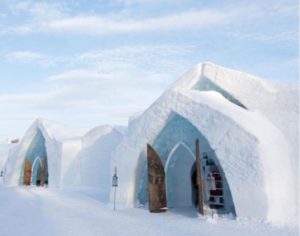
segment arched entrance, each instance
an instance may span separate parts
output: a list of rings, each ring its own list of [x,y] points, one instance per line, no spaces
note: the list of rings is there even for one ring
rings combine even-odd
[[[41,157],[36,157],[36,158],[33,163],[32,166],[32,173],[31,184],[33,185],[40,186],[41,184],[41,172],[45,172],[43,171],[42,170],[42,162],[40,158]]]
[[[48,174],[47,155],[45,143],[45,139],[41,131],[38,129],[31,142],[25,154],[25,158],[22,170],[20,177],[20,184],[29,185],[41,186],[48,185]]]
[[[166,124],[150,145],[147,145],[147,158],[144,159],[143,151],[140,156],[140,170],[137,175],[140,179],[136,181],[137,187],[137,194],[139,206],[149,204],[149,210],[152,212],[158,212],[167,207],[172,208],[194,207],[198,206],[198,211],[202,214],[205,208],[207,214],[216,212],[222,214],[232,213],[235,216],[235,211],[229,187],[223,170],[214,151],[211,147],[206,138],[200,133],[198,129],[194,126],[185,118],[175,113],[171,113]],[[195,149],[195,140],[199,140],[201,144],[200,152]],[[196,153],[199,153],[199,160],[197,157],[199,164],[195,164],[195,159]],[[156,205],[158,201],[158,207],[152,207]],[[200,172],[200,178],[197,176]]]
[[[40,157],[36,157],[33,162],[32,165],[29,160],[25,159],[24,165],[24,169],[23,184],[27,186],[31,185],[40,186],[48,185],[48,176],[47,159],[45,158],[41,159]]]
[[[168,157],[165,169],[166,171],[167,192],[168,208],[188,207],[192,207],[194,205],[193,201],[192,176],[192,169],[195,162],[195,158],[192,152],[185,144],[181,142],[175,146]]]

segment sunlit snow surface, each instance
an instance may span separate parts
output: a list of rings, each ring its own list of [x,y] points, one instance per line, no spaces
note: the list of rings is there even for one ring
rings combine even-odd
[[[65,192],[43,188],[25,187],[8,188],[0,186],[0,200],[1,204],[0,219],[0,232],[1,236],[10,236],[15,235],[30,236],[34,235],[45,236],[69,236],[83,235],[87,236],[100,235],[144,236],[151,235],[159,236],[194,235],[208,236],[220,235],[224,236],[228,235],[232,236],[236,235],[251,236],[259,235],[264,236],[280,236],[297,235],[297,228],[277,227],[261,222],[248,219],[240,219],[234,220],[226,218],[212,218],[210,217],[202,218],[192,211],[178,213],[174,212],[169,212],[162,214],[152,214],[144,209],[132,209],[127,208],[119,209],[113,212],[111,204],[98,200],[99,196],[95,192],[91,193],[81,194],[73,192]]]

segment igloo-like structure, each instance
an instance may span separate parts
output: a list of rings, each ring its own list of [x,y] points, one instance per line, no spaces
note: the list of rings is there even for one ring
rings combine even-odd
[[[115,152],[112,167],[117,166],[119,171],[120,187],[117,198],[120,203],[130,207],[143,206],[151,208],[149,198],[163,208],[191,207],[196,204],[195,197],[198,193],[193,182],[193,176],[195,172],[195,141],[199,138],[201,145],[201,164],[205,187],[204,197],[207,211],[216,211],[220,213],[230,213],[239,217],[246,217],[267,220],[274,223],[287,223],[295,218],[298,209],[297,200],[298,184],[297,180],[298,166],[298,131],[297,127],[298,113],[297,101],[298,91],[276,86],[262,79],[246,74],[231,70],[209,63],[204,63],[196,66],[186,73],[177,81],[150,107],[144,113],[130,120],[127,134]]]
[[[50,187],[60,187],[61,169],[61,150],[62,144],[67,138],[74,137],[74,133],[53,122],[42,119],[37,119],[31,126],[21,140],[8,155],[8,160],[5,166],[5,184],[10,186],[21,185],[33,185],[42,186],[46,185]]]
[[[106,125],[97,127],[85,134],[79,130],[70,130],[55,123],[42,119],[38,119],[30,127],[19,144],[9,153],[7,162],[5,166],[5,184],[10,186],[21,185],[31,185],[55,187],[55,188],[84,189],[93,189],[101,192],[105,199],[109,200],[110,184],[110,168],[112,152],[121,141],[123,137],[123,133],[121,128]]]

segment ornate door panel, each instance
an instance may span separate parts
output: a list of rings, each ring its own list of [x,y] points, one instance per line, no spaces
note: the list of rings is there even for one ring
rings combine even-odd
[[[29,185],[31,184],[31,165],[30,161],[26,159],[25,161],[24,168],[24,183],[23,181],[24,185],[30,186]]]
[[[147,145],[147,154],[148,176],[148,191],[149,207],[149,211],[152,212],[162,212],[166,211],[167,203],[166,194],[165,177],[165,173],[164,168],[160,159],[160,158],[154,149],[148,144]]]

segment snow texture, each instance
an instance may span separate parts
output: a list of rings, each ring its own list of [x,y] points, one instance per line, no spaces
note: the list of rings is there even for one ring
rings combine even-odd
[[[94,128],[79,140],[64,142],[63,147],[62,162],[64,176],[60,185],[64,188],[92,188],[100,190],[107,201],[109,201],[109,197],[111,185],[111,176],[110,174],[112,153],[122,140],[123,136],[119,130],[109,125],[105,125]]]
[[[192,214],[184,212],[169,212],[162,214],[152,214],[142,209],[136,209],[120,208],[117,204],[117,210],[113,211],[112,206],[101,201],[101,197],[93,192],[88,194],[66,191],[60,191],[53,189],[36,188],[32,187],[4,188],[0,184],[0,200],[1,204],[0,219],[1,236],[8,236],[17,235],[30,236],[34,235],[45,236],[84,236],[82,235],[95,236],[103,235],[110,236],[154,236],[190,236],[194,235],[209,236],[275,236],[297,236],[297,227],[277,227],[260,221],[241,218],[234,220],[226,218],[210,217],[199,217],[196,213]]]

